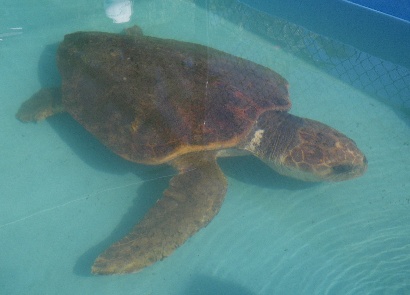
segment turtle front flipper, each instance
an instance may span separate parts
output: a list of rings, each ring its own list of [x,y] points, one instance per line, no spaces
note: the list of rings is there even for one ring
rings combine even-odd
[[[65,111],[61,101],[61,88],[42,88],[37,92],[29,99],[22,104],[19,109],[16,115],[16,118],[23,122],[34,122],[38,121],[43,120],[48,117],[61,112]]]
[[[197,231],[208,224],[218,212],[225,196],[227,187],[227,182],[215,159],[215,153],[195,153],[182,156],[173,161],[172,165],[178,169],[179,173],[170,180],[168,189],[164,191],[163,196],[126,237],[114,244],[98,257],[92,267],[92,272],[96,274],[115,274],[135,272],[168,256]]]

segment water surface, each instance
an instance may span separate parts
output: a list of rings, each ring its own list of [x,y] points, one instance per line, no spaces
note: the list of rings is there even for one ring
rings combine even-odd
[[[2,131],[0,166],[0,293],[7,294],[403,294],[410,291],[410,240],[409,236],[410,182],[410,122],[408,110],[338,79],[324,68],[316,67],[304,57],[293,54],[283,43],[271,41],[247,29],[246,20],[257,23],[260,19],[250,19],[246,9],[214,12],[211,0],[197,6],[191,1],[135,1],[130,23],[114,24],[106,15],[102,1],[43,1],[34,5],[28,0],[18,4],[7,0],[2,7],[4,14],[0,27],[1,93],[2,110],[0,120]],[[257,160],[249,157],[225,159],[219,161],[228,178],[229,188],[225,202],[218,216],[170,257],[136,274],[120,276],[90,276],[90,266],[98,254],[125,234],[144,214],[160,195],[174,171],[166,167],[148,167],[129,163],[112,154],[66,114],[37,124],[24,124],[13,118],[19,105],[39,88],[60,83],[53,63],[56,45],[66,33],[82,30],[94,30],[116,32],[132,24],[139,24],[147,35],[201,43],[258,62],[275,70],[288,79],[293,106],[292,113],[324,122],[353,138],[369,160],[369,170],[362,178],[340,183],[307,184],[279,176]],[[230,15],[235,13],[243,17],[242,23],[228,21]]]

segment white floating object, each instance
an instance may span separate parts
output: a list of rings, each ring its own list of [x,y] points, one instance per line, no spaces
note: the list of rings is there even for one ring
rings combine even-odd
[[[132,14],[132,4],[131,0],[105,0],[104,3],[104,7],[106,15],[113,20],[114,23],[124,23],[129,21]]]

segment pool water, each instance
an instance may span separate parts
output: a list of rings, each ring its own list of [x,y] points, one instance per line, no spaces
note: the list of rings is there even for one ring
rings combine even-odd
[[[6,0],[2,8],[3,15],[0,29],[1,123],[0,160],[0,294],[274,294],[410,294],[410,288],[410,130],[409,110],[358,89],[291,53],[286,48],[229,21],[223,14],[241,13],[247,16],[247,10],[213,13],[211,1],[202,1],[200,6],[190,1],[134,1],[131,19],[129,23],[115,23],[106,16],[104,3],[100,1],[49,1],[16,3]],[[117,32],[136,23],[149,35],[199,43],[243,57],[274,69],[289,80],[293,114],[319,120],[341,131],[354,139],[369,161],[368,171],[363,177],[340,183],[309,184],[277,175],[257,159],[247,157],[220,159],[219,163],[228,179],[229,186],[226,198],[220,212],[210,224],[191,238],[171,256],[138,273],[118,276],[92,276],[89,269],[97,255],[128,232],[161,195],[175,171],[165,166],[153,167],[132,164],[111,153],[66,114],[35,124],[22,124],[14,116],[21,103],[41,87],[59,84],[54,59],[56,45],[66,33],[82,30]]]
[[[387,14],[410,22],[410,6],[408,0],[398,0],[390,2],[391,1],[375,0],[344,0],[373,9],[379,12]]]

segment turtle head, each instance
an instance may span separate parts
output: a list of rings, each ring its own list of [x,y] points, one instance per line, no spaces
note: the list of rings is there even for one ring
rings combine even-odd
[[[346,180],[360,176],[364,173],[367,167],[367,160],[363,153],[359,150],[354,141],[336,130],[319,122],[307,119],[303,119],[303,126],[296,130],[294,136],[294,143],[276,159],[276,165],[279,166],[278,171],[283,174],[304,180],[311,181],[341,181]]]
[[[244,148],[262,159],[275,170],[281,174],[306,181],[342,181],[360,176],[366,171],[367,165],[367,160],[363,153],[359,150],[354,141],[336,130],[324,124],[313,120],[297,117],[287,113],[271,111],[264,114],[260,117]]]

